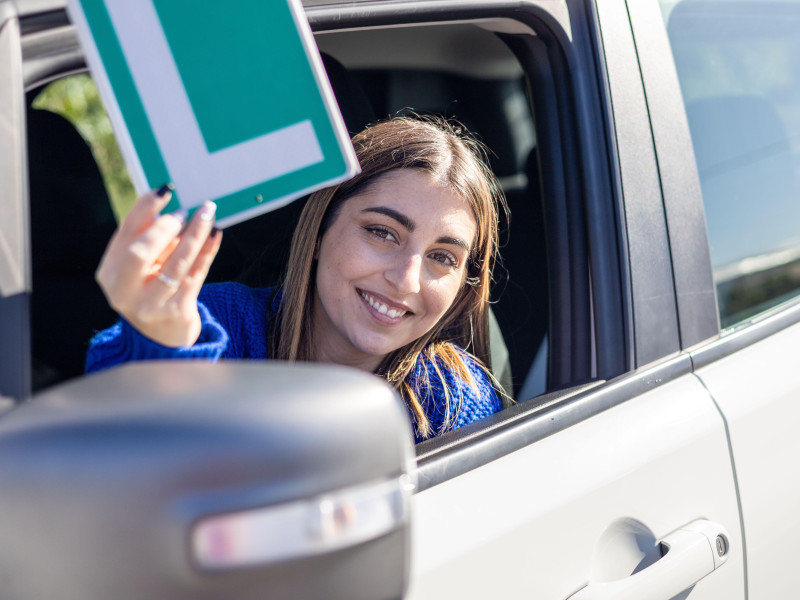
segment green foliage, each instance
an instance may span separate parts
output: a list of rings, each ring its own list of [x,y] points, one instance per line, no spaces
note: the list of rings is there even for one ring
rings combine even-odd
[[[91,77],[85,74],[80,74],[67,77],[51,83],[38,95],[33,104],[34,108],[46,110],[60,114],[71,122],[89,144],[102,174],[114,212],[118,220],[128,212],[135,201],[136,194],[115,138],[108,116],[98,93],[97,87]]]

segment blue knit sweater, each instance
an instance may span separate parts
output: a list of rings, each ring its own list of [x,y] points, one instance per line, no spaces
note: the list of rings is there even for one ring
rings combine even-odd
[[[123,319],[113,326],[97,334],[91,341],[86,363],[86,372],[97,371],[129,361],[167,359],[264,359],[268,357],[267,335],[270,315],[275,313],[277,306],[268,307],[271,289],[254,289],[235,283],[208,284],[201,289],[198,306],[202,324],[201,333],[195,345],[177,348],[165,347],[141,334]],[[421,376],[426,370],[433,373],[431,359],[421,356],[412,372],[411,382],[420,399],[434,432],[439,433],[446,429],[446,409],[444,385],[450,390],[450,428],[454,429],[488,416],[501,409],[501,403],[487,376],[467,353],[462,351],[462,355],[477,385],[477,391],[455,374],[443,367],[444,383],[431,376],[429,385],[425,385]],[[415,427],[416,442],[422,440]]]

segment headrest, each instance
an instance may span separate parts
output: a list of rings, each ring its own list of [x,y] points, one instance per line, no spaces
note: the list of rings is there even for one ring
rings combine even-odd
[[[116,225],[102,177],[88,145],[70,122],[60,115],[44,110],[29,109],[27,113],[28,147],[30,183],[32,237],[34,246],[33,259],[34,271],[53,269],[59,272],[94,272],[98,261]]]
[[[338,60],[327,54],[321,52],[321,57],[344,120],[351,137],[362,130],[369,124],[376,120],[375,113],[365,92],[356,79]]]

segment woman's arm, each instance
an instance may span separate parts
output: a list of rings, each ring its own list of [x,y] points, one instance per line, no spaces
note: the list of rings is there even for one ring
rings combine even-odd
[[[197,307],[201,322],[201,331],[195,343],[190,346],[175,347],[165,346],[144,335],[123,318],[113,326],[99,333],[92,338],[87,355],[85,369],[87,373],[101,370],[127,362],[146,360],[179,359],[206,359],[214,361],[219,359],[227,349],[229,337],[225,329],[210,313],[207,307],[202,303],[198,303]]]

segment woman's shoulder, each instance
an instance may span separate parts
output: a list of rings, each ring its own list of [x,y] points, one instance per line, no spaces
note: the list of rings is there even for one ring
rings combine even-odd
[[[445,420],[450,420],[454,429],[489,416],[502,409],[502,405],[490,375],[480,361],[462,348],[454,344],[448,344],[448,349],[460,360],[461,366],[437,352],[423,351],[415,367],[413,377],[417,391],[424,400],[429,417],[435,430],[446,414]]]
[[[492,378],[487,368],[474,356],[459,346],[453,344],[453,349],[462,361],[473,381],[474,385],[477,390],[477,400],[483,401],[493,404],[498,398]],[[472,387],[469,381],[464,379],[458,372],[454,372],[451,368],[446,370],[448,378],[451,378],[453,384],[459,387]],[[496,408],[500,409],[500,404],[498,400]]]

